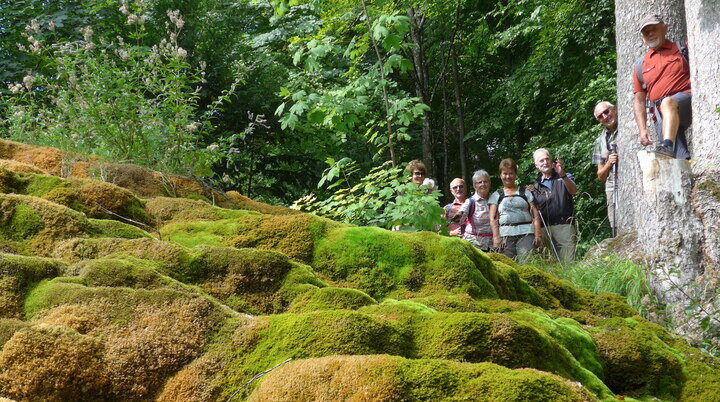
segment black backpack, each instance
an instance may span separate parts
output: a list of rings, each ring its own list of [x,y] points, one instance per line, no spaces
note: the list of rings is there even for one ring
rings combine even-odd
[[[513,195],[509,195],[505,196],[504,189],[498,189],[497,193],[499,197],[497,202],[498,208],[505,197],[519,197],[523,199],[529,206],[529,202],[525,193],[525,190],[521,190],[520,189],[519,194]]]

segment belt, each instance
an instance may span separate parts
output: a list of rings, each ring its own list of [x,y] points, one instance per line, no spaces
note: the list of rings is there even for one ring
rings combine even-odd
[[[502,224],[499,226],[515,226],[527,224],[531,224],[533,222],[531,221],[527,221],[527,222],[509,223]]]

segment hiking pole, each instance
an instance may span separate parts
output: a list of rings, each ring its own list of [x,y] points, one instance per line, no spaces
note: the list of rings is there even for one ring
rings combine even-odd
[[[612,171],[614,179],[613,184],[613,194],[612,198],[613,208],[613,213],[612,232],[613,238],[617,237],[616,221],[618,196],[617,195],[618,176],[617,167],[617,159],[612,167]],[[610,152],[617,154],[617,144],[612,143],[614,144],[610,144]]]
[[[541,208],[536,208],[541,219],[542,223],[545,228],[546,232],[548,235],[548,239],[555,256],[558,261],[559,265],[560,263],[561,268],[565,269],[563,262],[561,261],[550,232],[545,220],[544,221],[543,215],[540,209]]]

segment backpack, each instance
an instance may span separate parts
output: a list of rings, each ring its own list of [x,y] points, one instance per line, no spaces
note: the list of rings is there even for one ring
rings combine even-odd
[[[530,205],[524,190],[520,191],[519,194],[513,195],[509,195],[505,196],[504,189],[498,189],[497,193],[499,197],[497,202],[498,208],[505,197],[519,197],[523,199],[529,205]]]
[[[638,58],[635,63],[634,68],[635,73],[643,89],[646,90],[647,88],[643,78],[642,69],[645,55],[644,54]],[[677,46],[680,53],[687,63],[689,64],[689,52],[686,43],[681,41],[677,41],[679,42],[675,42]]]

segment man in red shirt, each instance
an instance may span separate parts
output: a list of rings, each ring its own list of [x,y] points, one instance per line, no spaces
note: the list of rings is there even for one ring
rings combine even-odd
[[[639,30],[642,40],[649,48],[642,61],[641,69],[634,67],[632,72],[634,100],[633,105],[635,120],[639,130],[641,144],[646,146],[653,144],[646,126],[647,118],[645,107],[646,98],[652,104],[651,108],[656,131],[660,142],[655,150],[656,153],[680,159],[689,159],[690,157],[684,132],[691,124],[691,97],[689,63],[676,43],[667,41],[666,36],[668,28],[658,16],[654,15],[645,18],[640,22]]]

